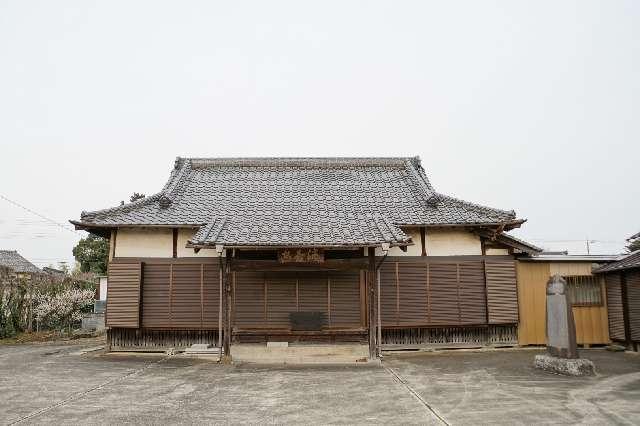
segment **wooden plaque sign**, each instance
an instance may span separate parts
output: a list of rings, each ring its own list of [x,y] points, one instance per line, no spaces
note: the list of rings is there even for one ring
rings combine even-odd
[[[281,249],[278,253],[278,259],[280,263],[324,263],[324,250],[319,248],[293,248],[291,249]]]

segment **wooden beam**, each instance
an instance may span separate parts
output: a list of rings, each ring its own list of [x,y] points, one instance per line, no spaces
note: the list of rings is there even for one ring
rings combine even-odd
[[[421,247],[422,253],[421,251],[421,256],[426,256],[426,229],[425,227],[421,227],[420,230],[421,243]]]
[[[322,263],[281,263],[276,260],[258,260],[238,259],[233,261],[231,265],[232,271],[307,271],[338,270],[358,270],[367,268],[368,263],[366,258],[354,258],[350,259],[329,259]]]

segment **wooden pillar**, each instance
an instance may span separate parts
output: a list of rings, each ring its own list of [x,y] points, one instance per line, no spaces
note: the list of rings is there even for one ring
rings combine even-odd
[[[223,277],[224,309],[224,316],[223,349],[223,363],[230,363],[232,359],[230,345],[231,347],[231,276],[230,272],[231,252],[225,249],[225,255],[223,263],[224,265]]]
[[[177,250],[178,232],[178,228],[173,228],[172,231],[172,256],[173,258],[177,258]]]
[[[375,248],[371,247],[368,250],[368,258],[369,262],[368,269],[368,278],[367,282],[368,296],[368,308],[369,316],[368,314],[369,336],[369,359],[376,359],[376,336],[377,332],[376,330],[377,326],[376,309],[376,275],[375,252]]]
[[[628,350],[633,350],[633,343],[631,337],[631,332],[628,301],[627,288],[626,272],[621,270],[620,274],[620,278],[621,294],[623,313],[623,319],[625,338],[625,344]]]
[[[223,278],[224,272],[224,268],[221,257],[219,257],[219,296],[218,329],[218,339],[217,346],[222,349],[223,341],[222,343],[224,316],[224,305],[225,307],[224,298],[224,289],[223,291],[224,282]]]

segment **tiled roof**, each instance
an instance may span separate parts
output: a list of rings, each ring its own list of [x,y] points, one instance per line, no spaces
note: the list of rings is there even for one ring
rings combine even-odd
[[[533,255],[542,253],[543,249],[537,246],[522,239],[516,237],[510,234],[502,233],[497,236],[498,241],[504,242],[506,244],[518,249],[522,251]]]
[[[640,250],[637,250],[617,261],[606,265],[599,268],[594,271],[596,273],[610,272],[635,268],[640,268]]]
[[[247,216],[243,215],[213,220],[201,228],[188,243],[187,247],[199,247],[220,244],[227,246],[305,246],[309,247],[373,246],[386,242],[392,245],[407,245],[411,239],[399,228],[391,224],[382,216],[378,214],[361,215],[351,214],[318,214],[314,212],[304,212],[304,213],[285,216]]]
[[[405,225],[485,225],[518,224],[514,212],[495,209],[470,203],[437,193],[430,184],[418,158],[178,158],[169,180],[161,192],[138,201],[109,209],[81,214],[81,220],[71,222],[83,229],[139,225],[205,226],[214,228],[224,221],[215,239],[203,227],[194,238],[193,244],[221,244],[300,245],[337,245],[387,242],[404,245],[409,239],[398,227]]]
[[[38,268],[26,259],[20,255],[17,251],[11,250],[0,250],[0,266],[8,267],[16,272],[21,273],[36,273],[41,272]]]

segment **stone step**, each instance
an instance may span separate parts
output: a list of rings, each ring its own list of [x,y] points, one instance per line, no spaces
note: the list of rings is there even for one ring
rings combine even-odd
[[[208,343],[203,343],[205,344],[192,344],[190,348],[190,349],[195,350],[205,350],[209,349],[213,347],[213,345]]]

